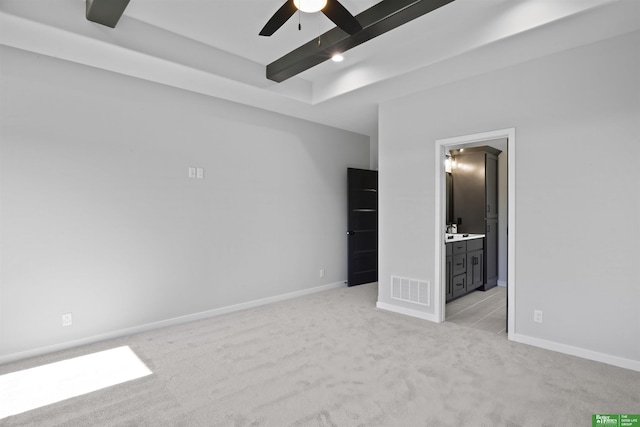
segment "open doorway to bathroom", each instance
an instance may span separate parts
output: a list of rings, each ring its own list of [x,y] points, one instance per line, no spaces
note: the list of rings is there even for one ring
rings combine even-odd
[[[446,292],[445,321],[498,334],[506,334],[507,326],[507,240],[506,236],[508,195],[507,191],[508,141],[507,137],[481,142],[448,147],[445,171],[447,184],[446,189],[447,208],[445,221],[447,230],[445,238],[446,258],[445,286]]]
[[[436,271],[436,302],[436,313],[440,321],[448,321],[497,333],[508,333],[510,340],[515,330],[515,247],[514,243],[515,205],[515,170],[514,157],[515,129],[506,129],[436,141],[436,264],[441,267]]]

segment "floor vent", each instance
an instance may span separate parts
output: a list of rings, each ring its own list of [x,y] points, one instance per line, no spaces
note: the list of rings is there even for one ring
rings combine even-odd
[[[427,306],[430,306],[430,295],[431,291],[429,282],[420,280],[401,277],[396,276],[392,276],[391,291],[391,298],[394,299]]]

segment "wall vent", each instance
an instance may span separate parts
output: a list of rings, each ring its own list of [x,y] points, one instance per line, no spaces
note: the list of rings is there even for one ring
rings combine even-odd
[[[396,276],[391,276],[391,298],[394,299],[427,306],[431,305],[430,297],[431,291],[431,287],[429,282],[420,280]]]

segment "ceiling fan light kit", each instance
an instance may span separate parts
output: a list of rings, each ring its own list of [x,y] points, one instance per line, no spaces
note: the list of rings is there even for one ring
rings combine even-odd
[[[311,13],[321,11],[327,17],[336,24],[338,28],[352,36],[362,30],[362,27],[356,18],[337,0],[287,0],[275,13],[259,33],[262,36],[270,36],[287,22],[298,10]]]
[[[309,13],[315,13],[320,11],[327,5],[327,0],[293,0],[294,4],[298,10],[302,12]]]

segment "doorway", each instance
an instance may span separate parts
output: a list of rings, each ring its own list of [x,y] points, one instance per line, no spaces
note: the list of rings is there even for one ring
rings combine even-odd
[[[447,195],[445,165],[446,153],[455,148],[485,145],[490,141],[504,139],[506,145],[508,170],[507,175],[507,216],[506,227],[502,227],[507,236],[506,242],[507,248],[506,252],[507,256],[506,269],[507,295],[508,339],[513,340],[515,333],[515,214],[515,128],[499,130],[444,139],[436,141],[435,187],[435,204],[436,208],[435,223],[435,255],[436,261],[435,282],[441,286],[435,286],[435,317],[441,322],[445,320],[446,312],[446,291],[445,286],[446,268],[445,240]]]

